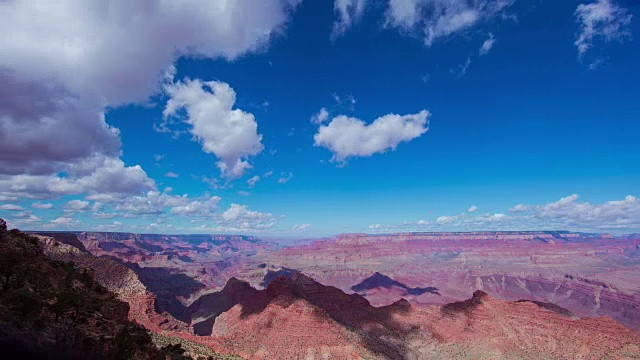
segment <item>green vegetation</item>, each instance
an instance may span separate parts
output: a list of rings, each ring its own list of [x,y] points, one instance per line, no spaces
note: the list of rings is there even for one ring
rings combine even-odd
[[[237,355],[221,354],[216,353],[210,348],[204,345],[180,338],[163,335],[155,333],[151,333],[152,340],[158,347],[162,347],[164,349],[173,346],[177,346],[187,352],[196,359],[201,360],[205,359],[208,360],[243,360],[243,358]]]
[[[77,267],[73,262],[52,261],[46,258],[37,238],[22,233],[18,230],[7,230],[5,222],[0,218],[0,340],[4,347],[1,352],[12,351],[16,348],[28,349],[29,353],[58,354],[62,357],[78,357],[86,359],[190,359],[180,345],[171,344],[160,349],[155,346],[148,331],[139,325],[127,319],[129,309],[127,304],[119,300],[105,288],[93,280],[93,269]]]

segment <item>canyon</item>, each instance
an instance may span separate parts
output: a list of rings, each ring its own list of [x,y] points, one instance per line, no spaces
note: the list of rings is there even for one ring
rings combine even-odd
[[[158,334],[203,345],[223,354],[234,354],[250,359],[289,358],[419,359],[442,358],[634,358],[640,355],[640,236],[550,232],[404,233],[381,235],[349,234],[288,246],[250,236],[220,235],[165,235],[86,232],[37,234],[50,258],[73,261],[96,270],[96,280],[130,305],[129,318]]]

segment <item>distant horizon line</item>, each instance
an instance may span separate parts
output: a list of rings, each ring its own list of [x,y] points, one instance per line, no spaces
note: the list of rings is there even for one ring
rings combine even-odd
[[[99,233],[122,234],[147,235],[174,236],[213,236],[217,235],[226,236],[238,236],[258,238],[263,239],[286,238],[311,239],[320,239],[335,238],[349,236],[370,236],[374,237],[385,236],[412,235],[469,234],[480,235],[503,234],[509,234],[513,235],[518,234],[528,235],[533,234],[548,234],[552,233],[563,234],[608,235],[614,237],[622,237],[635,234],[634,232],[617,235],[607,232],[593,232],[562,230],[490,230],[468,231],[409,231],[386,233],[369,233],[361,232],[341,233],[325,236],[301,236],[287,235],[277,236],[271,235],[263,236],[250,234],[234,233],[151,233],[124,231],[103,231],[81,230],[19,230],[26,233],[42,234],[51,233]]]

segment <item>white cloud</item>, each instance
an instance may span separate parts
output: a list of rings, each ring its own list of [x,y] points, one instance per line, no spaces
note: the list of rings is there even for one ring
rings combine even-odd
[[[293,177],[293,173],[291,172],[287,173],[289,174],[285,174],[278,179],[277,182],[278,183],[280,184],[284,184],[290,181]]]
[[[386,26],[398,28],[407,33],[419,32],[424,35],[424,43],[428,47],[439,39],[463,32],[482,22],[490,20],[501,14],[513,4],[513,0],[479,0],[475,1],[459,0],[390,0],[386,15]]]
[[[253,114],[237,109],[233,109],[236,99],[236,93],[228,84],[216,81],[203,82],[199,80],[188,80],[184,82],[170,83],[165,86],[165,91],[170,97],[163,112],[163,116],[165,120],[172,116],[176,116],[179,110],[184,109],[187,115],[184,121],[191,126],[190,131],[196,140],[200,142],[204,151],[215,155],[220,160],[216,163],[224,178],[235,179],[242,176],[246,170],[252,167],[247,159],[260,153],[264,148],[261,142],[263,136],[257,133],[257,123]]]
[[[105,122],[106,109],[128,104],[142,104],[160,91],[176,73],[172,65],[179,57],[222,58],[231,60],[250,52],[263,50],[272,38],[280,34],[298,0],[280,0],[211,2],[207,0],[193,0],[188,2],[119,0],[104,2],[62,0],[52,4],[45,0],[0,1],[0,49],[0,82],[5,96],[0,97],[0,134],[11,134],[0,139],[0,201],[16,201],[22,198],[40,199],[83,194],[85,199],[67,203],[67,210],[85,208],[84,204],[93,201],[85,211],[94,211],[95,218],[110,218],[114,216],[158,217],[157,224],[165,217],[221,217],[215,212],[219,198],[207,196],[193,198],[158,191],[154,182],[139,165],[128,166],[121,160],[122,150],[119,130]],[[248,167],[247,154],[240,152],[239,160],[232,164],[228,151],[219,157],[224,174],[237,175]],[[79,222],[65,215],[50,222],[47,227],[76,226]],[[231,110],[242,118],[253,115],[236,110]],[[25,211],[23,218],[34,219]],[[229,89],[223,95],[227,96],[233,92]],[[164,154],[154,158],[160,162]]]
[[[218,204],[221,198],[217,196],[213,196],[209,198],[201,200],[195,200],[188,203],[189,204],[175,206],[170,209],[170,213],[174,215],[193,215],[210,216],[214,211],[218,209]]]
[[[59,217],[55,219],[50,221],[50,224],[44,226],[46,227],[51,228],[68,228],[76,226],[82,223],[78,220],[68,217]]]
[[[518,204],[509,209],[509,212],[521,212],[529,210],[530,207],[526,205],[522,204]]]
[[[249,187],[253,188],[260,180],[261,179],[260,176],[256,175],[247,180],[247,185],[248,183]]]
[[[458,217],[454,216],[441,216],[436,219],[436,223],[442,224],[444,223],[448,223],[453,221]]]
[[[416,25],[420,18],[419,8],[420,2],[413,0],[390,0],[386,15],[387,26],[395,26],[407,29],[413,28]]]
[[[631,37],[630,26],[632,15],[625,9],[618,6],[611,0],[598,0],[591,3],[578,5],[575,12],[576,21],[580,24],[580,32],[577,39],[574,43],[578,50],[579,56],[582,57],[589,49],[593,47],[595,39],[599,39],[606,43],[614,41],[622,42]]]
[[[327,108],[322,107],[319,111],[318,113],[314,114],[311,118],[311,122],[315,124],[321,124],[328,120],[329,116],[329,112],[325,109]]]
[[[233,59],[248,52],[260,49],[281,30],[288,19],[289,12],[298,1],[265,0],[256,2],[235,1],[213,2],[206,0],[195,0],[187,2],[161,1],[134,2],[121,0],[104,3],[64,0],[53,3],[46,1],[23,0],[4,2],[0,5],[0,17],[5,20],[0,25],[0,34],[3,47],[2,65],[15,69],[20,75],[51,76],[62,79],[74,90],[98,89],[109,105],[143,101],[158,90],[159,78],[170,64],[180,55]]]
[[[160,215],[168,212],[174,215],[195,215],[210,216],[212,211],[216,210],[220,198],[216,196],[196,198],[191,198],[186,195],[173,195],[168,192],[149,191],[146,194],[138,196],[130,196],[114,199],[115,203],[114,210],[124,216],[153,215]]]
[[[484,41],[479,50],[479,55],[482,56],[488,54],[488,53],[492,48],[495,43],[495,38],[493,34],[489,33],[489,37]]]
[[[248,196],[251,194],[248,192],[243,190],[239,190],[238,193],[238,195],[244,196]]]
[[[370,156],[376,153],[384,152],[389,149],[394,150],[402,142],[408,142],[427,132],[429,112],[423,109],[420,113],[404,115],[389,114],[375,119],[370,125],[359,119],[342,115],[336,117],[328,124],[320,127],[314,137],[314,146],[324,147],[330,150],[334,155],[332,160],[343,163],[350,157],[361,156]]]
[[[32,224],[37,223],[41,221],[41,218],[40,218],[29,211],[22,211],[12,216],[16,219],[17,219],[16,223],[19,224]]]
[[[361,19],[367,4],[367,0],[334,0],[334,11],[336,15],[336,20],[334,21],[331,38],[334,39],[344,34],[346,30]]]
[[[275,225],[275,216],[272,214],[249,210],[247,206],[233,203],[226,211],[221,214],[222,222],[222,226],[227,229],[250,230],[263,230],[271,228]]]
[[[49,209],[53,209],[53,204],[49,203],[36,202],[31,205],[31,208],[42,210]]]
[[[149,178],[139,165],[126,167],[120,159],[108,157],[95,156],[81,161],[68,167],[67,176],[51,175],[29,175],[25,174],[0,177],[0,192],[13,196],[29,198],[52,198],[60,195],[88,193],[92,194],[103,193],[122,193],[131,194],[140,193],[146,190],[156,188],[153,180]]]
[[[469,213],[473,213],[477,211],[478,209],[479,208],[475,205],[473,205],[471,206],[467,209],[468,214]]]
[[[22,206],[14,204],[3,204],[5,205],[0,205],[0,210],[11,211],[23,211],[24,209]]]
[[[88,210],[92,207],[88,201],[80,200],[71,200],[64,205],[63,208],[65,212],[83,212]]]
[[[179,176],[180,175],[172,171],[170,171],[166,173],[165,172],[164,176],[170,178],[178,178]]]
[[[165,72],[178,57],[185,56],[234,59],[246,53],[263,49],[273,37],[281,32],[298,0],[280,0],[211,2],[207,0],[195,0],[187,2],[118,0],[106,2],[63,0],[53,3],[41,0],[0,1],[0,49],[0,81],[3,85],[3,95],[0,99],[0,174],[0,191],[6,197],[14,197],[14,193],[4,194],[8,187],[20,187],[23,179],[47,194],[30,194],[27,185],[18,197],[54,197],[62,194],[101,190],[138,192],[149,189],[153,182],[139,166],[125,166],[120,159],[122,149],[119,130],[105,123],[105,109],[132,103],[142,103],[160,90]],[[100,171],[104,166],[118,173],[107,175],[114,185],[89,175],[94,170]],[[92,164],[93,168],[85,168],[83,174],[73,174],[76,167]]]
[[[94,218],[103,219],[110,219],[115,217],[119,215],[115,213],[109,213],[101,212],[99,213],[95,213],[92,215]]]
[[[0,47],[3,51],[3,55],[0,59],[0,81],[3,85],[3,94],[0,100],[0,134],[4,134],[0,143],[0,174],[15,175],[22,174],[49,175],[64,171],[77,162],[93,158],[98,154],[109,157],[118,157],[121,147],[118,130],[108,125],[104,119],[104,109],[100,97],[90,95],[89,90],[80,94],[74,94],[62,84],[57,83],[50,79],[34,79],[35,73],[22,73],[2,62],[13,54],[7,53],[7,39],[2,38],[11,34],[18,36],[11,30],[1,30],[4,25],[0,24]],[[6,5],[0,5],[0,15],[2,10]],[[24,44],[27,48],[33,44]]]
[[[591,204],[587,202],[578,202],[578,195],[574,194],[557,201],[540,206],[530,206],[531,215],[535,218],[547,222],[558,222],[568,227],[579,228],[583,227],[587,228],[590,227],[596,229],[640,229],[640,200],[634,196],[630,195],[626,196],[623,200],[610,201],[600,204]]]
[[[298,225],[294,225],[292,228],[293,231],[298,231],[302,232],[303,231],[307,231],[310,227],[312,225],[308,224],[300,224]]]
[[[524,230],[562,230],[604,232],[637,232],[640,228],[640,199],[630,194],[621,200],[609,201],[598,204],[593,204],[578,201],[578,195],[574,194],[552,202],[540,205],[529,205],[519,204],[509,209],[510,215],[499,213],[474,214],[475,212],[467,212],[456,215],[437,217],[434,221],[420,220],[414,223],[410,223],[388,226],[378,224],[370,229],[378,229],[385,228],[397,231],[469,231]]]

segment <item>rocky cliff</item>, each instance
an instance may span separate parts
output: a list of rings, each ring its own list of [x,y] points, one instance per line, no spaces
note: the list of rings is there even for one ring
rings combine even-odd
[[[232,279],[218,296],[202,300],[193,311],[196,326],[206,319],[208,338],[222,348],[250,359],[301,359],[305,358],[374,359],[440,359],[475,358],[570,359],[633,358],[640,355],[640,333],[629,329],[608,318],[578,319],[568,316],[568,311],[552,304],[526,301],[511,302],[494,299],[484,292],[476,291],[470,299],[440,306],[414,307],[404,300],[382,307],[374,307],[362,296],[355,294],[349,295],[334,287],[325,286],[302,274],[294,274],[288,277],[277,277],[263,290],[252,289],[247,283]],[[215,307],[223,302],[224,307]]]
[[[153,344],[146,330],[128,319],[129,305],[120,300],[94,279],[94,270],[83,265],[47,258],[37,238],[15,230],[7,231],[3,225],[0,229],[0,344],[3,357],[87,359],[154,359],[162,354]],[[66,248],[61,254],[82,254],[81,250],[67,245],[59,245]]]

